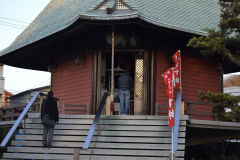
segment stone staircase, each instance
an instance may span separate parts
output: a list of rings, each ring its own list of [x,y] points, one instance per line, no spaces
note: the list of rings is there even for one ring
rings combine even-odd
[[[167,116],[101,116],[99,124],[95,132],[89,150],[80,149],[83,145],[94,117],[94,115],[60,115],[60,121],[55,127],[54,136],[51,149],[42,149],[42,136],[43,128],[40,123],[39,114],[34,114],[30,113],[26,122],[26,126],[25,135],[23,129],[20,129],[18,134],[7,149],[7,153],[2,154],[4,159],[56,159],[73,160],[74,149],[80,148],[79,159],[82,160],[169,160],[169,158],[171,147],[171,129],[167,125]],[[183,160],[184,158],[186,126],[187,117],[182,117],[180,124],[180,128],[178,146],[178,150],[176,154],[176,159]]]

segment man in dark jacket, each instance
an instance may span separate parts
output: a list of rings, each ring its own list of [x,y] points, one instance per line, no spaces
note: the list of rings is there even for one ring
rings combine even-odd
[[[41,120],[45,114],[49,115],[50,120],[53,120],[54,122],[54,124],[59,121],[59,115],[58,111],[57,102],[55,98],[53,97],[53,93],[51,90],[48,94],[47,98],[44,100],[43,101],[41,111]],[[53,136],[54,127],[44,126],[43,135],[43,147],[48,147],[50,149]],[[48,136],[48,141],[47,138],[47,134]]]
[[[133,85],[133,83],[132,79],[129,75],[129,73],[127,69],[119,78],[118,81],[119,91],[119,95],[120,103],[121,113],[122,115],[126,115],[128,114],[128,110],[130,105],[129,103],[130,97],[130,89]]]

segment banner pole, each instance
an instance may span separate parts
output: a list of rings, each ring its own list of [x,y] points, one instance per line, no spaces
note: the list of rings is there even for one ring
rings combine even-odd
[[[172,93],[173,97],[172,97],[174,100],[174,78],[175,80],[174,75],[174,68],[171,68],[172,72]],[[172,127],[172,140],[171,153],[172,160],[173,160],[173,138],[174,134],[173,133],[173,128],[175,127]],[[174,101],[173,100],[173,105],[174,105]],[[174,113],[174,108],[173,111]],[[175,121],[175,116],[174,119]],[[174,114],[173,113],[173,115],[174,115]],[[173,107],[174,107],[174,106],[173,106]]]
[[[172,158],[171,159],[173,160],[174,155],[173,150],[173,135],[174,137],[173,131],[174,133],[173,128],[175,127],[172,127],[172,147],[171,156]]]
[[[179,49],[179,53],[180,65],[180,92],[182,96],[182,78],[181,67],[182,69],[181,62],[181,51]]]

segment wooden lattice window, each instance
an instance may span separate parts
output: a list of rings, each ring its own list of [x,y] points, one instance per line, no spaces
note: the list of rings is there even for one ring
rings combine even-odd
[[[143,59],[144,58],[140,57],[136,59],[135,74],[135,97],[138,98],[142,98],[143,96]]]
[[[121,2],[121,0],[116,0],[116,9],[129,9],[126,5]]]

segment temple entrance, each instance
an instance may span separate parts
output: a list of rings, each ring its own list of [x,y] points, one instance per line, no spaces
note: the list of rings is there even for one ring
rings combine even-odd
[[[112,113],[116,115],[120,114],[119,87],[117,83],[120,76],[127,68],[134,84],[130,91],[130,100],[129,115],[154,115],[155,105],[155,84],[154,76],[155,74],[155,59],[154,53],[146,50],[116,50],[114,58],[114,86],[113,95],[114,105],[114,109]],[[112,59],[111,50],[98,50],[93,58],[94,64],[93,62],[94,68],[93,73],[94,77],[93,82],[93,110],[92,114],[96,113],[98,105],[100,104],[101,97],[101,93],[105,88],[110,94],[111,90],[111,64]],[[110,100],[106,102],[110,105]],[[106,110],[109,111],[110,109]]]
[[[113,114],[120,114],[120,104],[119,93],[118,78],[127,70],[129,70],[129,74],[133,81],[133,85],[130,90],[130,101],[129,114],[132,115],[146,114],[144,107],[143,96],[144,98],[144,71],[143,73],[144,57],[143,52],[117,52],[115,53],[114,62],[114,107]],[[101,78],[101,89],[102,89],[106,88],[109,92],[111,88],[111,63],[112,59],[111,54],[110,52],[103,52],[101,58],[102,56]]]

